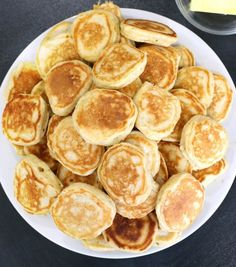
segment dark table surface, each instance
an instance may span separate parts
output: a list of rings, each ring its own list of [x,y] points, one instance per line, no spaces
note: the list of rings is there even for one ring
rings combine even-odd
[[[23,266],[93,266],[97,267],[106,265],[113,266],[161,266],[210,266],[236,266],[236,185],[235,183],[221,206],[205,225],[188,238],[176,245],[159,253],[135,259],[125,260],[106,260],[89,257],[74,253],[60,247],[44,238],[26,223],[15,210],[0,187],[0,267]],[[0,0],[0,80],[1,82],[10,66],[21,51],[35,38],[42,32],[59,21],[83,11],[90,9],[95,1],[67,0]],[[217,36],[204,33],[191,26],[182,16],[178,10],[174,0],[128,0],[120,1],[115,1],[121,7],[141,9],[154,12],[168,17],[184,25],[192,30],[205,40],[215,51],[222,60],[235,82],[236,82],[236,67],[235,63],[236,53],[236,35],[230,36]],[[1,156],[5,155],[1,151]]]

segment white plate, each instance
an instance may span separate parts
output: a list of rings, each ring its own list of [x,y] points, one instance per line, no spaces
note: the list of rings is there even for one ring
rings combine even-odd
[[[159,247],[153,247],[146,252],[137,254],[119,251],[109,252],[98,252],[86,249],[80,242],[65,235],[56,228],[50,216],[43,216],[31,215],[25,212],[15,199],[13,193],[13,179],[14,169],[19,159],[14,150],[2,133],[2,128],[0,128],[1,159],[0,162],[0,177],[3,188],[12,204],[21,216],[36,230],[45,237],[57,244],[72,251],[83,254],[93,256],[105,258],[128,258],[151,254],[168,247],[157,248]],[[229,148],[226,157],[229,163],[229,168],[225,174],[217,178],[217,180],[206,189],[206,199],[203,211],[191,227],[184,232],[180,240],[184,239],[190,235],[205,223],[213,214],[222,202],[229,190],[234,180],[236,172],[236,136],[235,132],[236,118],[236,113],[232,111],[236,110],[235,92],[233,92],[233,103],[231,111],[228,118],[223,124],[227,129],[229,136]],[[197,64],[205,67],[212,71],[224,75],[228,80],[234,90],[234,85],[230,76],[222,62],[210,47],[194,33],[176,22],[165,17],[153,13],[140,10],[130,9],[122,9],[123,17],[147,19],[158,21],[168,25],[176,31],[178,35],[180,43],[188,47],[194,54],[197,60]],[[20,61],[34,61],[37,49],[46,32],[44,32],[25,48],[15,61],[8,72],[1,86],[0,107],[0,117],[2,117],[2,112],[5,105],[3,96],[3,92],[6,87],[9,74],[17,65]],[[71,17],[69,21],[74,20]]]

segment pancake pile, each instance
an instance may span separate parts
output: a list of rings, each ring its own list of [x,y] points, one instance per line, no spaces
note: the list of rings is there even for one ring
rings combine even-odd
[[[33,214],[49,214],[53,219],[57,228],[63,233],[72,238],[79,239],[87,249],[102,251],[111,251],[118,250],[141,253],[153,246],[165,246],[178,241],[182,233],[193,223],[204,207],[205,188],[226,170],[228,137],[225,129],[220,123],[227,118],[230,111],[233,93],[226,78],[197,65],[193,52],[183,44],[173,45],[177,40],[177,34],[170,27],[159,22],[132,18],[123,18],[119,7],[110,1],[94,4],[93,9],[79,14],[72,22],[64,21],[56,25],[48,31],[39,46],[35,62],[22,62],[11,74],[5,93],[7,102],[2,115],[2,126],[4,134],[21,159],[16,167],[14,179],[14,191],[16,199],[26,212]]]

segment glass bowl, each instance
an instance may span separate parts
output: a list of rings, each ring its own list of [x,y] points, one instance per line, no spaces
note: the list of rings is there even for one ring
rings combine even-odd
[[[176,3],[183,16],[193,25],[199,29],[206,32],[213,34],[222,35],[228,35],[235,34],[236,32],[236,15],[227,15],[210,13],[200,12],[194,12],[190,11],[190,0],[176,0]]]

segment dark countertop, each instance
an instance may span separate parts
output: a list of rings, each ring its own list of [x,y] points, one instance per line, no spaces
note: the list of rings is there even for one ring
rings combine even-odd
[[[229,267],[236,266],[236,185],[235,183],[221,206],[205,225],[188,238],[176,245],[159,253],[135,259],[125,260],[108,260],[93,258],[71,252],[58,246],[44,238],[28,225],[15,210],[0,187],[0,267],[31,266],[58,266],[111,266],[159,266],[182,266],[210,266],[225,266]],[[32,40],[49,27],[61,20],[91,8],[94,1],[68,0],[39,0],[0,0],[0,82],[4,77],[7,71],[17,56]],[[217,36],[204,33],[191,26],[182,16],[176,6],[174,0],[126,0],[120,1],[115,1],[121,7],[142,9],[164,15],[184,25],[192,30],[205,40],[215,51],[220,57],[236,83],[236,68],[235,64],[236,48],[236,35],[230,36]]]

